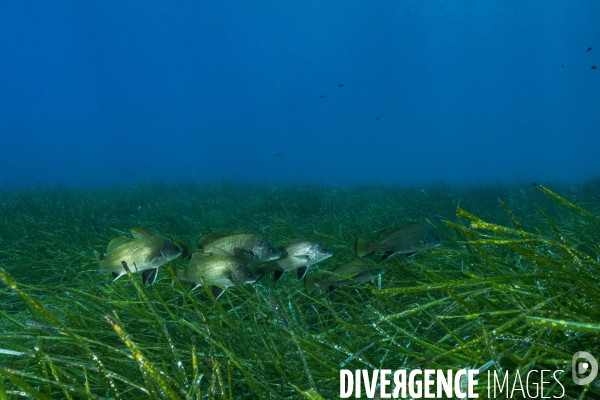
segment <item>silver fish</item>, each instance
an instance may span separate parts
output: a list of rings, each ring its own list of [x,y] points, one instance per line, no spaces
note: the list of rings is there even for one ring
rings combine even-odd
[[[333,255],[333,251],[322,245],[317,243],[301,239],[294,239],[284,246],[279,248],[282,255],[280,259],[269,262],[266,267],[259,270],[263,275],[272,271],[274,272],[274,282],[278,281],[284,273],[288,271],[297,270],[298,279],[302,279],[308,270],[308,267],[328,258]]]
[[[200,277],[204,278],[214,284],[212,287],[212,292],[216,299],[225,291],[221,287],[227,288],[233,286],[249,283],[254,283],[258,278],[248,267],[243,261],[229,255],[223,249],[214,249],[215,256],[210,256],[199,253],[194,253],[188,266],[185,270],[180,270],[176,273],[179,279],[189,281],[193,283],[191,290],[195,289],[202,284]]]
[[[370,255],[376,252],[384,252],[382,259],[386,259],[392,255],[402,253],[408,256],[430,249],[440,246],[442,242],[438,235],[428,226],[422,223],[413,223],[405,225],[386,229],[378,233],[377,242],[369,242],[363,239],[358,239],[355,247],[358,257],[362,258]]]
[[[100,268],[105,271],[111,272],[114,280],[127,273],[122,264],[125,262],[132,273],[138,272],[142,272],[142,277],[143,283],[154,283],[157,273],[157,268],[174,259],[182,253],[182,249],[167,238],[152,233],[141,228],[132,228],[131,232],[133,239],[127,237],[121,236],[116,237],[111,240],[108,246],[106,256],[102,256],[98,251],[94,250],[94,253],[99,262]]]
[[[384,273],[384,269],[375,266],[360,260],[356,260],[349,263],[339,266],[327,273],[320,279],[311,274],[307,274],[305,280],[305,286],[306,290],[309,295],[320,289],[326,289],[330,292],[338,289],[344,286],[348,286],[367,282]]]

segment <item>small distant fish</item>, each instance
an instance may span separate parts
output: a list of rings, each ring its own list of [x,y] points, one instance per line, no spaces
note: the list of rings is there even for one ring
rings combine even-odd
[[[35,321],[29,320],[24,321],[24,325],[38,329],[45,330],[53,332],[62,332],[62,329],[46,325],[41,324]]]
[[[94,250],[94,253],[99,262],[99,266],[103,270],[111,272],[114,280],[127,273],[122,265],[124,261],[132,273],[138,272],[142,272],[142,277],[143,283],[153,284],[156,278],[158,266],[159,267],[181,255],[183,249],[166,238],[152,233],[141,228],[132,228],[131,232],[133,239],[123,236],[119,236],[112,239],[108,245],[106,256],[102,256],[98,251]]]
[[[181,280],[191,281],[193,285],[190,290],[193,290],[202,284],[200,277],[205,278],[216,285],[212,285],[212,292],[215,298],[219,298],[222,294],[224,290],[222,287],[228,288],[233,286],[256,282],[258,278],[243,261],[231,256],[222,249],[213,249],[213,256],[199,253],[194,253],[188,266],[185,270],[177,270],[177,277]]]
[[[379,120],[380,118],[381,117],[376,117],[375,120]]]
[[[320,98],[324,98],[326,96],[324,95],[320,95]]]
[[[592,47],[589,47],[589,49],[588,47],[586,51],[591,51],[592,49]]]
[[[561,68],[564,68],[564,65],[561,64]]]
[[[256,258],[261,261],[269,261],[277,259],[281,256],[281,252],[276,248],[264,237],[243,231],[233,231],[232,234],[224,234],[212,232],[208,232],[199,238],[197,243],[198,249],[207,254],[211,254],[214,249],[222,249],[232,256],[245,260],[249,258]]]
[[[305,280],[305,287],[308,294],[310,295],[319,290],[326,289],[331,292],[344,286],[348,286],[367,282],[384,273],[384,269],[376,267],[362,260],[356,260],[349,263],[339,266],[319,279],[313,275],[307,273]]]
[[[596,69],[596,66],[592,66],[591,69]]]
[[[339,87],[344,87],[344,84],[338,84]]]
[[[283,152],[278,152],[280,153],[275,153],[275,156],[280,157],[286,156],[285,155],[285,153]]]
[[[389,228],[381,231],[377,237],[378,242],[370,242],[359,238],[356,243],[356,254],[361,258],[368,256],[376,252],[384,252],[382,259],[386,259],[392,255],[402,253],[410,256],[425,250],[437,247],[442,243],[438,235],[430,228],[426,225],[421,223],[413,223],[401,226]]]
[[[315,264],[332,256],[333,251],[320,244],[302,239],[293,239],[286,245],[279,248],[281,254],[281,258],[271,262],[265,267],[259,269],[261,276],[269,272],[274,272],[274,282],[278,281],[284,273],[288,271],[297,270],[298,279],[302,279],[305,275],[309,266]]]

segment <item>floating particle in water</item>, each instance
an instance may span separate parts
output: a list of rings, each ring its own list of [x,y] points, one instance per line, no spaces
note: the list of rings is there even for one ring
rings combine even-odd
[[[588,47],[586,51],[591,51],[592,49],[592,47],[589,47],[589,49]]]
[[[343,87],[345,85],[343,84],[338,84],[339,87]]]
[[[375,120],[379,120],[380,118],[381,117],[376,117]]]
[[[324,95],[320,95],[320,98],[324,98],[326,96]]]

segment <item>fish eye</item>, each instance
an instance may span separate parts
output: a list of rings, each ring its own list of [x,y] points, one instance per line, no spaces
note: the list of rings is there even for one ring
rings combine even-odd
[[[275,249],[274,248],[270,248],[269,251],[271,253],[275,253]]]
[[[321,248],[321,253],[326,253],[327,251],[327,249],[325,248]]]

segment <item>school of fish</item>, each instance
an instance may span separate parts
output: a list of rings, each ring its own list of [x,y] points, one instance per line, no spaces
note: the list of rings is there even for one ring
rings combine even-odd
[[[276,247],[263,236],[244,231],[234,231],[228,234],[212,232],[205,233],[198,239],[196,250],[175,238],[170,239],[141,228],[130,229],[132,237],[118,236],[110,240],[105,255],[94,250],[101,270],[111,272],[114,281],[125,274],[141,272],[143,284],[153,284],[156,279],[159,267],[179,257],[190,261],[185,269],[177,271],[178,280],[192,282],[191,291],[204,284],[210,285],[213,296],[218,299],[228,287],[258,282],[265,275],[273,272],[274,283],[280,280],[285,273],[295,271],[299,280],[303,279],[307,293],[312,295],[322,290],[329,292],[348,286],[364,283],[381,276],[385,270],[379,265],[364,259],[377,253],[382,253],[381,262],[395,254],[410,256],[440,246],[442,242],[439,236],[425,223],[411,223],[405,225],[388,228],[379,232],[376,242],[358,238],[355,245],[357,259],[336,267],[319,278],[307,272],[309,267],[333,256],[333,251],[322,244],[303,239],[291,239],[284,246]]]

